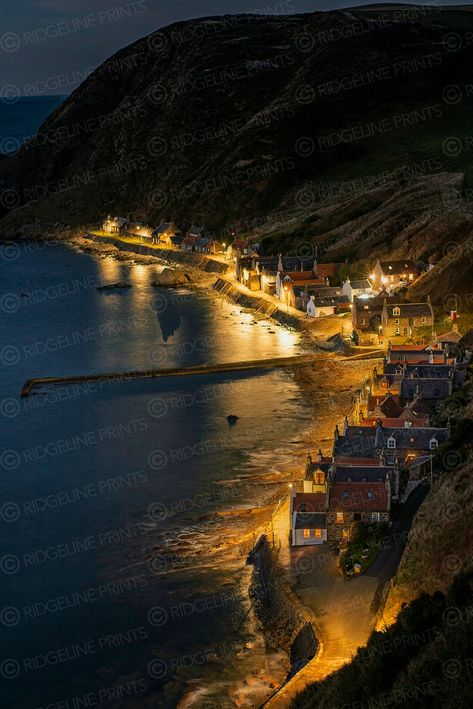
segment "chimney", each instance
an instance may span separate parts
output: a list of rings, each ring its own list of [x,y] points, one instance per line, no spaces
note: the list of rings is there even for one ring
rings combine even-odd
[[[429,356],[429,364],[434,364],[434,355],[433,350],[431,350]]]
[[[348,418],[346,415],[344,419],[343,433],[344,437],[346,435],[349,424]]]
[[[282,255],[280,252],[278,260],[278,264],[277,268],[279,272],[282,272],[283,270]]]
[[[315,277],[317,277],[318,268],[317,267],[317,261],[318,260],[314,259],[313,268],[313,272]]]
[[[335,441],[338,441],[340,436],[338,424],[336,424],[334,434]]]
[[[321,448],[319,448],[316,459],[318,463],[319,462],[323,462],[323,457],[322,453]]]

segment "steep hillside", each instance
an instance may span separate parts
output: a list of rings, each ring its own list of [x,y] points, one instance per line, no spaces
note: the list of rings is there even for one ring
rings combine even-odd
[[[457,577],[446,596],[438,592],[431,596],[424,594],[403,610],[396,623],[384,632],[373,633],[366,647],[359,650],[353,661],[321,682],[309,686],[293,703],[294,709],[371,709],[375,707],[397,707],[408,708],[429,707],[437,709],[469,707],[473,693],[473,675],[471,671],[471,659],[473,648],[473,619],[470,611],[473,598],[473,574]]]
[[[216,231],[234,228],[263,240],[267,251],[285,249],[332,257],[347,256],[363,264],[379,255],[408,256],[434,263],[447,259],[432,295],[440,303],[452,276],[465,261],[465,253],[452,257],[451,242],[460,244],[473,233],[470,199],[473,30],[473,13],[467,8],[391,5],[290,16],[243,15],[208,18],[178,23],[139,40],[106,61],[52,114],[34,138],[16,154],[0,158],[0,234],[8,238],[93,223],[107,211],[128,214],[154,223],[163,218],[202,222]],[[424,295],[434,285],[428,279],[419,284],[412,297]],[[462,285],[469,279],[469,269],[462,277]]]

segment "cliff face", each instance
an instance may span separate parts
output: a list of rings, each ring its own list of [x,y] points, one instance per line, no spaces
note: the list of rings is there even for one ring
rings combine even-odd
[[[461,241],[472,233],[469,193],[469,118],[473,104],[469,72],[473,55],[473,13],[466,10],[418,6],[377,6],[306,15],[266,17],[255,15],[229,16],[179,23],[141,39],[106,61],[54,112],[31,141],[16,154],[0,159],[0,233],[8,238],[30,233],[34,224],[79,226],[97,221],[105,212],[125,213],[154,223],[163,218],[202,222],[217,230],[237,225],[238,230],[259,234],[270,250],[288,246],[292,251],[348,255],[356,261],[387,254],[441,261],[446,241]]]

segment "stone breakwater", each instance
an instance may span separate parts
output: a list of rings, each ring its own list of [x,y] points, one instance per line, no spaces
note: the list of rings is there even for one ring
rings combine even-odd
[[[316,655],[319,645],[311,623],[307,616],[304,607],[290,590],[285,580],[285,576],[278,567],[276,552],[270,545],[264,533],[259,539],[247,559],[247,564],[254,566],[249,592],[255,614],[264,627],[264,632],[271,644],[284,650],[290,659],[291,669],[286,681],[294,675]]]
[[[307,328],[307,323],[302,319],[284,312],[273,304],[258,297],[243,293],[237,288],[223,278],[218,278],[213,285],[214,290],[227,297],[242,307],[251,309],[262,315],[269,317],[285,327],[289,327],[300,330]]]
[[[123,241],[118,238],[114,239],[106,236],[101,236],[96,234],[86,233],[82,237],[97,244],[106,244],[116,247],[118,250],[132,253],[143,256],[153,256],[165,261],[195,268],[208,273],[226,273],[228,269],[228,265],[219,261],[210,258],[206,255],[194,252],[163,249],[159,249],[143,244],[136,244]]]

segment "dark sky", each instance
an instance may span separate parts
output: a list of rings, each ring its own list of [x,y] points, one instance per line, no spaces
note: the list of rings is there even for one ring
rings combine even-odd
[[[291,14],[363,4],[367,4],[366,0],[260,0],[1,0],[0,39],[0,96],[14,87],[17,94],[26,95],[68,94],[98,65],[116,51],[134,40],[174,21],[208,15],[245,12],[254,12],[268,14]],[[462,4],[461,0],[443,0],[441,4]]]

